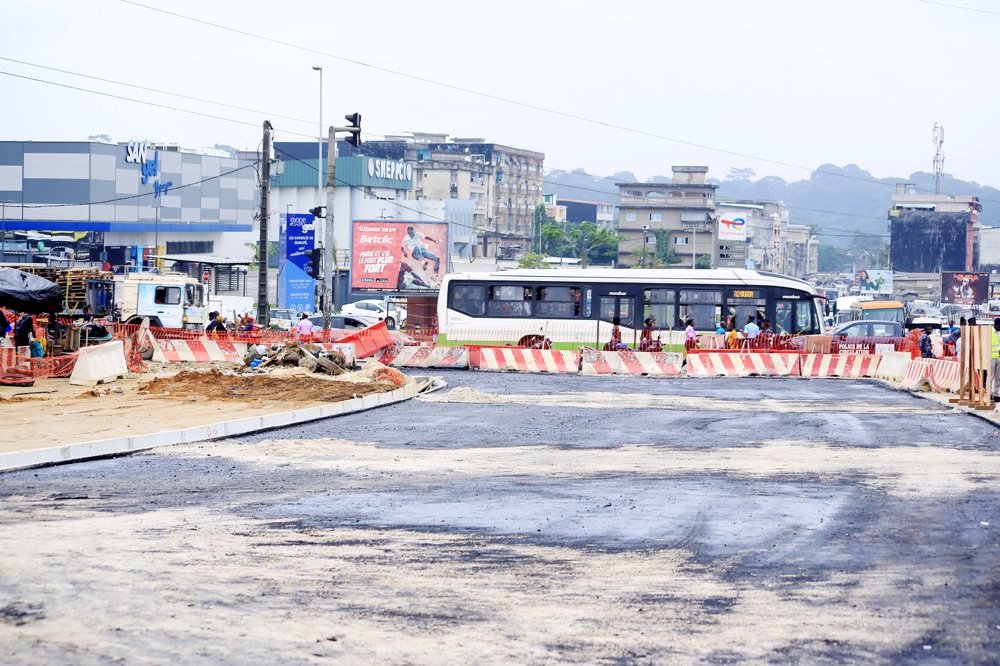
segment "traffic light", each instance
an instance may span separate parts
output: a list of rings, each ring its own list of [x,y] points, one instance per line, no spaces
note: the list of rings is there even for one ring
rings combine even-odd
[[[315,279],[319,279],[322,275],[323,255],[323,248],[315,248],[310,251],[310,258],[306,265],[306,271],[309,276]]]
[[[345,115],[345,119],[349,122],[349,127],[347,129],[351,134],[346,138],[346,142],[356,148],[360,147],[361,141],[361,121],[362,117],[360,113],[355,113],[351,114]]]
[[[313,215],[314,217],[319,218],[325,218],[325,206],[319,206],[309,209],[309,213]]]

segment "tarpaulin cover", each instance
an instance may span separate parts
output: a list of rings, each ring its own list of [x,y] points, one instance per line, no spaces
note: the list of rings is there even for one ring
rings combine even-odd
[[[62,310],[63,291],[61,287],[54,283],[41,277],[12,268],[0,268],[0,306],[15,311],[36,314],[54,311]]]

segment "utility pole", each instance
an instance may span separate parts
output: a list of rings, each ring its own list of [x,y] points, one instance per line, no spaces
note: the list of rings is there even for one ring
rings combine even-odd
[[[337,259],[334,230],[334,209],[335,165],[337,146],[335,136],[335,129],[332,125],[329,129],[328,142],[328,155],[326,189],[326,215],[324,232],[325,266],[323,289],[323,329],[329,329],[332,315],[336,305],[334,301],[339,285],[339,267]]]
[[[259,219],[258,264],[258,280],[257,321],[260,326],[267,328],[269,321],[268,285],[268,224],[269,218],[268,205],[270,181],[270,170],[271,136],[272,126],[266,119],[263,124],[263,137],[262,160],[260,175],[261,181],[260,211]]]
[[[935,149],[935,153],[933,163],[933,167],[935,179],[935,194],[940,195],[941,178],[943,173],[944,157],[943,149],[944,135],[944,127],[935,123],[933,130],[932,138]]]

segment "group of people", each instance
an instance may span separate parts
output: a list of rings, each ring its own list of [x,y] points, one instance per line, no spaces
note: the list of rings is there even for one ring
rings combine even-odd
[[[725,336],[725,346],[729,349],[739,349],[743,340],[754,340],[758,338],[772,336],[773,332],[767,319],[758,319],[751,315],[742,329],[737,330],[734,316],[728,317],[725,324],[720,323],[716,331],[717,334]],[[655,315],[645,318],[637,350],[657,352],[663,350],[663,344],[656,325],[657,321]],[[612,319],[612,328],[610,340],[602,347],[606,351],[624,350],[630,348],[622,340],[620,325],[620,318],[616,317]],[[684,343],[687,350],[697,349],[699,345],[699,338],[693,318],[687,318],[684,322]]]

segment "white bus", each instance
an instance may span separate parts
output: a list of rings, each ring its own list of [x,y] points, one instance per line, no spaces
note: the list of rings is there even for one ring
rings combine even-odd
[[[552,348],[573,349],[587,345],[598,348],[609,341],[614,321],[618,320],[623,343],[636,350],[645,318],[656,317],[656,334],[660,336],[665,350],[682,350],[684,323],[690,317],[699,332],[714,332],[731,317],[740,330],[751,315],[759,324],[768,319],[772,332],[783,335],[822,333],[822,297],[811,284],[799,279],[772,273],[737,269],[578,269],[570,270],[520,270],[445,275],[438,301],[438,345],[505,345],[534,346],[551,341]]]

